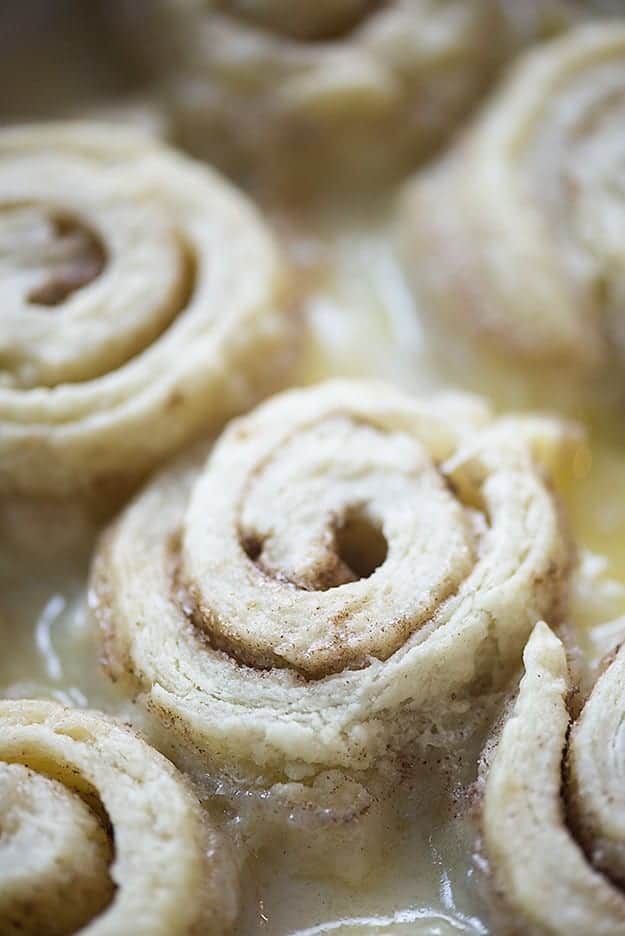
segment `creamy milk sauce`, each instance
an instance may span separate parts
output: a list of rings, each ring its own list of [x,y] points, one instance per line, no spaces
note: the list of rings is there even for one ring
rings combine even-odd
[[[357,888],[299,871],[292,859],[277,846],[252,858],[244,872],[243,905],[238,935],[307,936],[387,933],[440,936],[488,934],[478,875],[471,862],[475,830],[471,820],[456,811],[432,779],[433,789],[422,789],[398,807],[397,817],[380,836],[372,871]],[[281,219],[276,226],[289,245],[311,290],[302,307],[308,333],[298,376],[305,383],[331,375],[377,375],[416,392],[450,383],[429,357],[416,312],[392,253],[387,206],[361,217],[334,218],[330,212],[294,227]],[[131,704],[118,695],[99,670],[97,645],[86,614],[85,587],[91,532],[66,505],[12,505],[1,521],[0,598],[7,634],[0,634],[0,694],[16,697],[42,695],[80,706],[89,705],[138,720]],[[581,547],[584,579],[577,589],[574,622],[588,659],[594,663],[625,634],[625,447],[615,428],[588,426],[589,443],[577,452],[561,487]]]

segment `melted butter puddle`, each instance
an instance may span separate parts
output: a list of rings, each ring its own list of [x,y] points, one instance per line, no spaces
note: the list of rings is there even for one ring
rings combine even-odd
[[[14,580],[13,587],[3,592],[3,612],[11,650],[3,652],[0,662],[0,695],[12,698],[46,697],[71,706],[98,708],[124,717],[128,715],[129,703],[117,695],[113,686],[99,669],[97,644],[88,622],[84,584],[69,580],[63,583],[58,580],[63,574],[61,570],[53,583],[40,582],[34,592],[28,592],[27,575]]]
[[[396,826],[381,834],[376,868],[357,889],[333,880],[304,876],[277,846],[251,858],[243,886],[244,902],[237,936],[306,936],[372,934],[447,936],[459,933],[485,936],[488,932],[471,857],[475,829],[467,819],[448,819],[449,805],[433,800],[428,807],[422,800],[434,792],[419,789],[419,803],[404,802]],[[299,375],[302,384],[334,375],[378,376],[411,391],[447,387],[450,383],[427,354],[414,306],[393,256],[385,213],[377,210],[368,216],[337,220],[327,216],[310,219],[289,237],[289,247],[314,287],[307,303],[308,342]],[[137,715],[99,670],[97,644],[87,622],[85,592],[87,546],[81,553],[52,561],[47,555],[25,565],[12,549],[0,551],[0,600],[8,634],[0,638],[0,694],[14,696],[48,696],[68,704],[93,706],[137,722]],[[563,491],[576,537],[584,548],[583,570],[575,595],[575,627],[588,659],[593,665],[625,635],[625,446],[616,438],[591,427],[590,447],[577,459]],[[25,541],[48,540],[35,530]],[[26,521],[36,526],[36,515]]]
[[[470,858],[475,830],[467,820],[442,818],[448,804],[442,803],[435,790],[416,788],[404,803],[395,828],[386,829],[379,843],[379,866],[356,888],[348,888],[335,883],[298,877],[293,871],[288,853],[259,854],[251,871],[259,891],[256,909],[249,902],[239,930],[240,934],[269,933],[273,936],[307,936],[311,934],[372,934],[450,936],[457,933],[485,936],[489,931],[482,919],[484,909],[478,894]],[[256,910],[256,929],[251,921]]]
[[[340,920],[296,931],[292,936],[320,936],[324,934],[337,932],[354,936],[359,933],[388,931],[392,927],[393,934],[407,933],[406,934],[426,933],[430,936],[444,936],[448,933],[476,933],[485,934],[489,931],[477,920],[466,922],[458,917],[454,918],[418,908],[395,912],[392,916],[364,917]],[[422,922],[426,920],[427,930],[423,929]]]

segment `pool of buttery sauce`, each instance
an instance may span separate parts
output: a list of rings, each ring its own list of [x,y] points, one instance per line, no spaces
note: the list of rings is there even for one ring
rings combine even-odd
[[[444,795],[432,790],[424,794],[432,805],[427,810],[400,809],[395,821],[381,833],[370,874],[356,887],[300,871],[278,847],[252,857],[245,872],[242,912],[237,935],[305,936],[371,934],[444,936],[489,933],[472,858],[474,829],[468,818],[455,817]],[[376,375],[415,392],[450,385],[450,378],[429,358],[417,313],[392,252],[387,207],[337,219],[328,211],[295,226],[278,223],[311,290],[304,304],[307,337],[299,366],[299,382],[306,383],[332,375]],[[85,612],[85,593],[90,531],[76,532],[80,518],[46,503],[6,512],[0,527],[0,600],[7,633],[0,633],[0,694],[15,697],[42,695],[74,705],[97,707],[132,719],[132,705],[117,695],[99,670],[97,645]],[[589,662],[596,663],[625,633],[625,444],[614,427],[587,425],[588,443],[575,454],[562,490],[582,553],[585,576],[574,601],[574,624]],[[489,387],[487,374],[481,376],[497,406],[496,380]],[[74,540],[82,538],[85,545],[77,550]]]

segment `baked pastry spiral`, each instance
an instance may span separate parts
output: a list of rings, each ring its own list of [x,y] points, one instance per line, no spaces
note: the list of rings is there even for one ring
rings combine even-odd
[[[622,716],[625,693],[625,653],[621,650],[598,681],[577,720],[572,719],[571,684],[563,645],[545,623],[537,624],[525,651],[525,673],[513,712],[506,722],[486,781],[483,808],[484,847],[503,912],[501,931],[557,936],[586,936],[590,933],[617,936],[625,931],[625,896],[621,888],[625,880],[625,829],[623,821],[623,757]]]
[[[567,382],[597,380],[612,368],[622,371],[625,349],[622,309],[625,284],[625,213],[622,190],[623,128],[625,89],[625,26],[622,21],[581,27],[524,57],[453,154],[407,188],[401,213],[401,250],[408,274],[425,313],[451,349],[461,343],[480,351],[485,349],[527,372],[540,365],[540,379],[558,370]]]
[[[246,408],[281,377],[290,329],[284,307],[284,274],[274,243],[248,203],[215,175],[130,128],[81,123],[44,125],[5,130],[0,133],[0,264],[3,295],[0,320],[0,492],[60,495],[86,489],[100,491],[137,477],[194,435],[220,427],[228,415]]]
[[[298,194],[319,183],[368,184],[397,174],[428,154],[455,127],[491,79],[516,42],[510,17],[499,0],[340,0],[288,2],[284,0],[225,0],[216,4],[202,0],[167,0],[147,6],[147,16],[138,17],[136,3],[130,6],[133,16],[124,31],[151,63],[158,75],[168,71],[164,89],[175,133],[184,146],[233,172]]]
[[[96,712],[71,710],[47,701],[0,701],[0,929],[5,935],[66,936],[77,931],[86,936],[114,936],[133,931],[147,936],[220,933],[233,919],[236,897],[232,866],[190,788],[173,766],[129,730]]]
[[[124,679],[147,707],[201,755],[276,776],[300,777],[328,767],[364,770],[417,734],[444,745],[456,717],[466,726],[471,717],[469,697],[493,691],[516,665],[531,626],[545,613],[558,614],[565,596],[572,553],[562,518],[534,452],[547,446],[549,433],[536,421],[494,421],[484,405],[467,396],[421,401],[378,382],[340,380],[281,394],[229,426],[204,464],[200,458],[173,465],[149,485],[104,536],[92,572],[91,605],[103,635],[109,671],[115,679]]]

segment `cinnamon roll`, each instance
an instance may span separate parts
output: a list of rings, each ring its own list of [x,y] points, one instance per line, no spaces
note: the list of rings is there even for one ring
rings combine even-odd
[[[279,379],[286,362],[289,326],[284,304],[284,272],[275,245],[249,204],[213,173],[168,150],[151,137],[127,128],[81,123],[44,125],[5,130],[0,133],[0,263],[3,297],[0,316],[0,493],[60,495],[84,490],[100,492],[138,478],[156,462],[194,436],[218,428],[230,414],[245,409]]]
[[[401,250],[409,276],[424,313],[443,346],[458,361],[458,347],[478,355],[488,353],[529,378],[533,369],[541,381],[555,374],[569,387],[579,384],[585,394],[591,385],[602,385],[606,375],[622,385],[625,339],[622,310],[625,287],[625,215],[621,166],[625,150],[622,128],[625,111],[625,24],[616,22],[576,28],[566,36],[525,55],[453,154],[407,187],[401,213]]]
[[[71,710],[47,701],[0,701],[0,929],[5,935],[62,936],[79,932],[85,936],[117,936],[125,932],[170,936],[223,932],[233,919],[237,893],[231,863],[190,788],[173,766],[162,756],[126,728],[95,712]]]
[[[525,651],[525,672],[515,706],[505,725],[486,781],[483,808],[484,845],[502,916],[501,931],[556,936],[586,936],[590,933],[617,936],[625,931],[625,828],[623,820],[623,760],[622,715],[625,696],[625,653],[621,649],[597,682],[579,716],[575,719],[575,702],[563,644],[543,622],[536,626]]]
[[[431,152],[464,116],[517,43],[516,28],[535,34],[538,15],[515,25],[500,0],[326,0],[299,0],[219,0],[164,0],[144,7],[148,15],[138,16],[136,4],[128,5],[133,16],[123,29],[143,58],[147,58],[163,88],[175,132],[183,145],[234,173],[300,194],[310,186],[332,181],[351,186],[378,181],[401,172]]]
[[[142,492],[102,538],[92,573],[91,606],[103,637],[108,670],[160,718],[168,733],[193,748],[201,760],[233,765],[239,773],[296,779],[330,768],[364,771],[414,739],[443,747],[471,722],[476,700],[501,687],[517,664],[530,628],[544,614],[559,615],[565,598],[573,553],[559,507],[543,476],[549,447],[557,448],[550,426],[537,420],[495,420],[481,402],[464,396],[421,401],[378,382],[340,380],[281,394],[229,426],[207,459],[191,456],[167,469]]]

